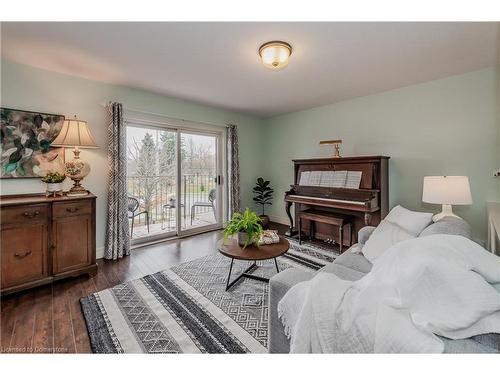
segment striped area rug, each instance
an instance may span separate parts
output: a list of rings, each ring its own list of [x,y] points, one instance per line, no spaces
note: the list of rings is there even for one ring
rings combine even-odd
[[[260,281],[243,278],[226,293],[225,286],[230,260],[218,253],[176,266],[170,269],[119,285],[85,297],[80,300],[90,337],[92,350],[96,353],[267,353],[268,313],[268,284]],[[315,270],[332,261],[335,256],[332,252],[309,244],[298,245],[297,241],[291,239],[289,252],[278,258],[278,264],[281,271],[290,267],[298,267]],[[276,272],[272,261],[261,261],[255,273],[269,278]],[[233,272],[234,278],[251,263],[243,261],[235,261]]]

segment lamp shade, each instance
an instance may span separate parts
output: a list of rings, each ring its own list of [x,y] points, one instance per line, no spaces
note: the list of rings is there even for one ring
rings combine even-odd
[[[66,119],[63,124],[62,128],[58,136],[54,140],[51,145],[55,147],[70,147],[93,148],[97,148],[97,146],[86,121],[78,120],[75,115],[75,119]]]
[[[428,203],[436,204],[459,205],[465,205],[472,204],[472,198],[468,176],[427,176],[424,177],[422,201]]]

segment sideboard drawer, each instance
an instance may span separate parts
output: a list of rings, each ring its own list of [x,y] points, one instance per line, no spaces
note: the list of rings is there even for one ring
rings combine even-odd
[[[47,275],[47,256],[46,252],[47,246],[47,224],[35,224],[33,225],[26,225],[7,228],[2,228],[0,236],[2,244],[1,249],[1,285],[2,289],[39,279]]]
[[[23,223],[29,224],[30,223],[37,223],[46,222],[48,217],[48,205],[42,204],[37,205],[31,205],[12,207],[5,207],[1,209],[1,221],[2,225],[10,224]]]
[[[54,203],[53,208],[53,215],[54,219],[71,216],[90,214],[92,213],[92,206],[90,200],[84,200],[80,201],[77,201],[61,203]]]

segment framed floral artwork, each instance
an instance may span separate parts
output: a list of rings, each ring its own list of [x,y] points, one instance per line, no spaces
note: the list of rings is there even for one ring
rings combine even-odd
[[[49,172],[55,172],[64,173],[64,148],[52,148],[51,144],[61,130],[64,120],[64,115],[49,114],[5,108],[0,108],[0,159],[1,165],[0,178],[4,179],[17,178],[37,178],[42,177]]]

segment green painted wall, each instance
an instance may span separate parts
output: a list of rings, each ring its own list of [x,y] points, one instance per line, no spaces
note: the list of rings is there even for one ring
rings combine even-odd
[[[260,143],[262,139],[262,119],[196,104],[186,101],[154,94],[139,90],[96,82],[71,76],[55,73],[2,60],[1,71],[1,105],[7,107],[68,115],[77,114],[79,118],[87,120],[100,148],[96,150],[82,150],[82,156],[91,163],[92,171],[84,181],[84,185],[98,196],[97,207],[97,248],[103,247],[106,209],[107,163],[106,155],[107,139],[105,112],[102,104],[111,100],[121,102],[126,107],[194,121],[202,121],[220,124],[233,123],[239,126],[241,167],[242,204],[251,206],[251,189],[253,182],[260,173]],[[27,180],[1,180],[1,194],[44,192],[44,184],[34,178]],[[69,149],[66,153],[67,158],[73,157]],[[67,188],[72,185],[66,180]]]
[[[330,156],[331,149],[318,146],[319,140],[339,138],[343,140],[342,155],[371,155],[380,154],[390,156],[390,206],[401,204],[411,209],[437,212],[440,207],[421,203],[422,183],[424,175],[469,175],[474,203],[470,206],[456,207],[456,213],[471,222],[476,239],[486,238],[486,218],[485,201],[499,199],[498,183],[492,176],[497,164],[500,144],[498,124],[498,91],[495,69],[486,69],[443,79],[302,111],[273,117],[266,120],[264,157],[267,161],[265,175],[275,187],[276,195],[270,214],[276,220],[286,221],[282,196],[293,181],[292,159]]]

